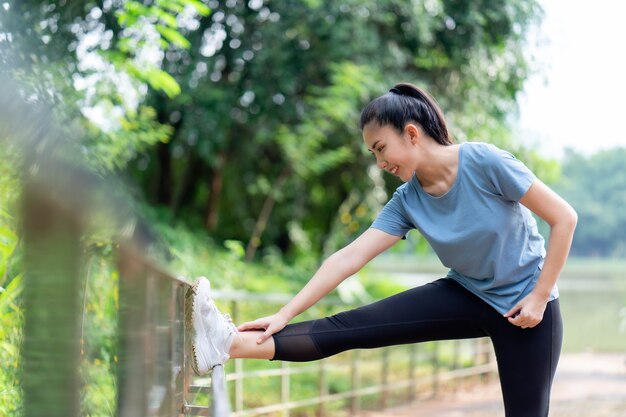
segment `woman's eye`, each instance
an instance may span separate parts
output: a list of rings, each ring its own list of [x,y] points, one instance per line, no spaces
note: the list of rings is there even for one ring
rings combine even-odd
[[[378,148],[378,151],[379,153],[382,152],[383,148],[384,150],[384,146],[382,146]]]

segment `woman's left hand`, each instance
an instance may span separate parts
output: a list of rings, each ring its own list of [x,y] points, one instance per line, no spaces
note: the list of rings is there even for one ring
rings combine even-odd
[[[509,322],[524,329],[536,327],[542,320],[548,300],[544,297],[534,292],[531,292],[503,316],[508,318]]]

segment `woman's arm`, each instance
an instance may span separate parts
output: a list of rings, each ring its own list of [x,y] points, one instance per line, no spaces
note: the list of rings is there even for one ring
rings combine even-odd
[[[344,280],[358,271],[373,258],[399,241],[402,236],[394,236],[377,229],[369,228],[354,241],[342,249],[336,252],[327,259],[298,294],[276,314],[243,324],[238,327],[240,331],[256,329],[265,329],[263,334],[256,342],[261,343],[268,339],[271,335],[283,329],[289,321],[309,308],[334,289]]]
[[[552,289],[556,283],[568,256],[577,222],[577,215],[573,208],[562,198],[547,186],[537,179],[533,183],[525,195],[520,199],[520,203],[528,208],[542,219],[547,222],[550,227],[550,232],[545,259],[541,274],[533,291],[508,312],[504,315],[512,323],[523,328],[531,328],[537,325],[542,319]]]

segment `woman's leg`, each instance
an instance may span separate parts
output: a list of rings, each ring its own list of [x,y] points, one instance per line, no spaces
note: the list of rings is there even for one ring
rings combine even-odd
[[[429,284],[406,291],[366,306],[321,319],[292,324],[275,334],[273,338],[275,352],[272,359],[291,361],[312,361],[333,355],[346,350],[360,348],[371,348],[436,340],[469,338],[487,336],[480,323],[485,311],[485,304],[458,284],[449,279],[441,279]],[[259,335],[251,335],[249,343]]]
[[[261,332],[242,332],[231,348],[231,357],[269,359],[293,361],[311,361],[332,355],[348,349],[381,347],[390,345],[437,340],[490,336],[494,344],[507,417],[546,417],[548,413],[551,386],[560,354],[562,339],[562,324],[558,300],[549,302],[542,322],[533,329],[523,329],[514,325],[488,305],[452,280],[444,279],[396,295],[372,304],[322,319],[291,324],[261,345],[255,344]]]
[[[240,358],[263,359],[273,359],[275,352],[274,339],[271,337],[261,344],[257,344],[256,341],[263,332],[264,331],[245,331],[240,333],[234,338],[229,351],[230,358]]]
[[[548,303],[543,319],[535,328],[525,329],[510,324],[508,320],[496,313],[489,321],[488,330],[492,339],[498,363],[499,374],[506,413],[506,417],[548,417],[551,386],[560,354],[562,339],[562,323],[558,299]]]

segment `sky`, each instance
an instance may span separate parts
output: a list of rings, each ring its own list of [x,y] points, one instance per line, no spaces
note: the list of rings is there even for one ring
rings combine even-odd
[[[626,147],[626,53],[626,26],[623,21],[626,14],[626,0],[595,0],[591,2],[580,0],[538,0],[544,10],[544,20],[530,43],[528,51],[536,56],[538,71],[526,81],[524,92],[517,97],[520,108],[519,126],[520,140],[526,144],[534,145],[544,156],[560,158],[566,146],[586,155],[617,146]]]

